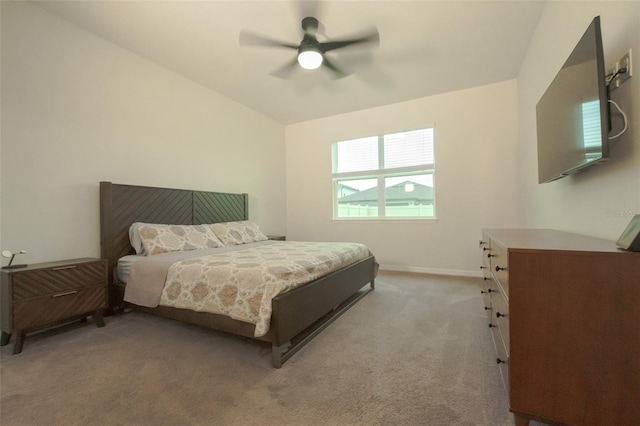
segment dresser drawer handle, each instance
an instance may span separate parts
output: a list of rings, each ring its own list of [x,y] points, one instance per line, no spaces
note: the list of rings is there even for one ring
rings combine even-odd
[[[498,318],[502,317],[506,317],[507,315],[500,312],[496,312],[496,317]]]
[[[55,297],[60,297],[75,294],[79,292],[76,289],[75,291],[71,291],[58,294],[53,295],[52,297],[57,298]]]
[[[77,267],[77,265],[69,265],[71,266],[66,266],[54,268],[51,270],[56,271],[65,270],[69,269],[73,269]]]
[[[506,364],[508,362],[499,358],[496,358],[496,360],[497,364],[501,364],[502,363]]]
[[[502,270],[502,271],[506,271],[507,269],[506,267],[504,268],[498,266],[497,265],[495,269],[497,273],[498,272]]]

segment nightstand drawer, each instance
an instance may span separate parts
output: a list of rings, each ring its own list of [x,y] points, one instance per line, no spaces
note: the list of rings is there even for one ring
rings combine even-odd
[[[14,302],[13,307],[13,329],[25,329],[53,322],[105,308],[107,307],[106,298],[106,289],[104,285],[96,287],[65,291],[32,299]]]
[[[14,273],[13,278],[13,300],[15,301],[37,297],[57,294],[89,287],[104,286],[106,271],[104,262],[100,261],[61,265],[47,268],[31,270],[23,272]]]

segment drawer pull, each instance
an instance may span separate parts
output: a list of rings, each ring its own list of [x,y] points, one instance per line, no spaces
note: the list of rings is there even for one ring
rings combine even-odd
[[[489,322],[488,327],[491,328],[497,327],[497,326],[491,323],[490,324]]]
[[[483,280],[487,281],[485,280],[490,280],[490,278],[488,277],[483,277]]]
[[[486,241],[481,240],[479,240],[479,246],[481,246],[488,243],[484,242]]]
[[[484,266],[480,266],[480,269],[488,269]]]
[[[485,305],[484,310],[490,310],[493,308],[489,307],[486,307]]]
[[[506,361],[505,361],[499,358],[496,358],[497,365],[498,364],[502,364],[502,363],[506,364],[508,362]]]
[[[52,297],[57,298],[55,297],[60,297],[75,294],[79,292],[76,289],[75,291],[71,291],[58,294],[53,295]]]
[[[77,265],[68,265],[70,266],[65,266],[54,268],[51,269],[54,271],[58,271],[63,270],[72,269],[77,267]]]
[[[484,246],[483,251],[488,251],[491,249],[486,247],[485,247]]]
[[[506,317],[507,315],[500,312],[496,312],[496,317],[498,318],[502,317]]]
[[[486,291],[481,290],[481,294],[487,294],[499,292],[497,290],[489,289]]]
[[[495,269],[497,273],[498,272],[502,270],[502,271],[506,271],[507,269],[506,267],[504,268],[498,266],[497,265]]]
[[[488,258],[494,257],[497,257],[497,255],[489,253],[487,255]]]

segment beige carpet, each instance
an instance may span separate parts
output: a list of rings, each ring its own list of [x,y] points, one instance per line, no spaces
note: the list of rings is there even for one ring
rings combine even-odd
[[[12,343],[0,349],[0,422],[3,426],[18,425],[461,425],[513,425],[513,417],[509,412],[481,299],[478,279],[381,272],[374,290],[280,368],[271,368],[269,345],[134,312],[106,317],[106,328],[98,329],[90,322],[73,324],[26,338],[23,353],[11,356]]]

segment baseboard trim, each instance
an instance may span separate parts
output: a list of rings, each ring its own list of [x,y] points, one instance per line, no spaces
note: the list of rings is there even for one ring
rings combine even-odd
[[[407,266],[394,265],[390,265],[380,264],[379,269],[383,271],[400,272],[406,272],[427,274],[442,275],[480,278],[482,275],[481,271],[477,271],[456,270],[448,269],[430,268]]]

